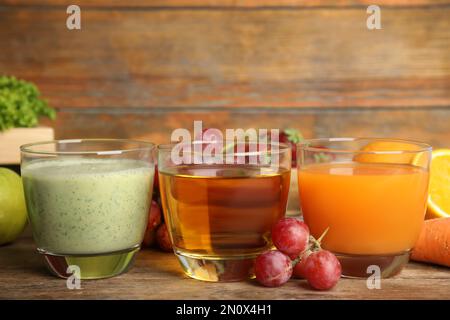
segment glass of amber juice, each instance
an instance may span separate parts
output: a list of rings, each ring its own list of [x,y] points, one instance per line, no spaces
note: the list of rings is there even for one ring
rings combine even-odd
[[[290,148],[283,144],[260,146],[254,151],[250,151],[248,147],[225,160],[213,163],[206,161],[192,161],[191,155],[200,150],[205,150],[212,142],[198,142],[190,143],[184,151],[184,162],[179,164],[173,158],[174,144],[159,146],[158,169],[163,210],[174,249],[175,254],[186,274],[192,278],[208,281],[237,281],[253,277],[253,259],[262,252],[271,248],[270,231],[273,224],[285,215],[290,180],[291,158]],[[266,162],[271,156],[276,156],[277,164]],[[222,143],[220,150],[230,149],[230,144]],[[250,161],[251,155],[256,157],[256,161]]]
[[[343,275],[349,277],[367,277],[379,270],[381,277],[389,277],[399,272],[409,259],[409,253],[418,237],[424,218],[426,207],[431,147],[424,143],[394,139],[375,139],[335,138],[333,139],[315,139],[302,142],[297,147],[299,195],[304,220],[309,226],[313,236],[318,237],[329,227],[322,243],[322,247],[335,253],[340,261],[343,269]]]

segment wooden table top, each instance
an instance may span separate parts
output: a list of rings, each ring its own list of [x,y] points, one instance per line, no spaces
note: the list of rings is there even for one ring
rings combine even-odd
[[[342,279],[333,290],[325,292],[310,290],[304,280],[292,280],[282,287],[276,288],[266,288],[259,285],[253,280],[230,283],[208,283],[187,278],[182,272],[174,255],[151,249],[144,249],[139,253],[134,266],[128,273],[110,279],[82,281],[80,290],[71,290],[67,289],[65,280],[54,277],[47,271],[41,258],[36,252],[31,237],[24,237],[9,245],[0,247],[0,299],[390,299],[450,299],[450,269],[417,263],[411,263],[398,275],[393,278],[381,280],[381,289],[367,289],[365,280]]]

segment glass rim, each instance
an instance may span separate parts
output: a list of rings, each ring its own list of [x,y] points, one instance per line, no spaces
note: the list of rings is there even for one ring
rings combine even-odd
[[[25,144],[20,146],[20,151],[23,153],[35,154],[48,155],[109,155],[120,154],[139,151],[148,150],[153,150],[157,146],[153,143],[140,140],[128,139],[117,139],[89,138],[87,139],[57,139],[53,140],[41,141],[30,143]],[[128,142],[134,143],[138,145],[142,145],[142,147],[128,148],[113,148],[110,150],[80,151],[51,151],[33,150],[32,148],[36,147],[36,146],[65,144],[78,143],[84,143],[82,142],[107,143],[118,143],[116,142],[124,143]]]
[[[345,137],[338,137],[336,138],[324,138],[306,139],[296,145],[300,150],[303,150],[317,152],[335,153],[346,154],[350,153],[359,154],[414,154],[422,152],[432,152],[432,146],[426,143],[420,141],[407,139],[387,138],[359,137],[361,138]],[[397,150],[368,150],[346,149],[334,149],[326,147],[320,147],[308,146],[312,143],[328,142],[354,142],[357,141],[368,141],[366,142],[378,141],[397,142],[416,146],[420,148],[416,150],[407,150],[400,148]]]
[[[233,152],[233,155],[240,156],[250,156],[254,155],[278,153],[280,154],[284,152],[290,151],[291,149],[290,145],[286,143],[276,142],[267,142],[267,145],[277,145],[282,148],[280,148],[277,150],[269,150],[251,151],[237,152]],[[183,142],[175,142],[173,143],[160,144],[157,146],[158,152],[166,152],[171,151],[174,146],[178,145]],[[193,141],[184,143],[187,145],[204,144],[213,143],[216,141],[208,141],[197,140]],[[223,140],[225,150],[222,151],[227,151],[230,147],[236,143],[235,141],[229,142]],[[246,144],[249,141],[245,141]],[[194,150],[191,152],[195,152]]]

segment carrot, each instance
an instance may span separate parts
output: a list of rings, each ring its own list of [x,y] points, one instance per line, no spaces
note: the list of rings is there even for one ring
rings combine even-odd
[[[437,218],[435,219],[425,220],[418,240],[412,252],[411,259],[424,262],[433,263],[450,267],[450,218]]]

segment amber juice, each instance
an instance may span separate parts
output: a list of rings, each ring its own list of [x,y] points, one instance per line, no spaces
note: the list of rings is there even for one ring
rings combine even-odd
[[[255,256],[271,247],[270,232],[272,225],[285,214],[290,178],[290,170],[248,165],[189,165],[169,168],[164,172],[160,172],[160,186],[165,217],[174,246],[175,253],[185,259],[183,264],[192,264],[184,270],[191,276],[203,280],[234,280],[236,268],[241,269],[243,273],[251,273],[250,267]],[[218,262],[208,270],[199,265],[197,269],[193,264],[200,264],[206,260]],[[230,267],[234,269],[231,278],[227,278],[227,271]],[[220,261],[226,261],[227,265],[220,267]]]

